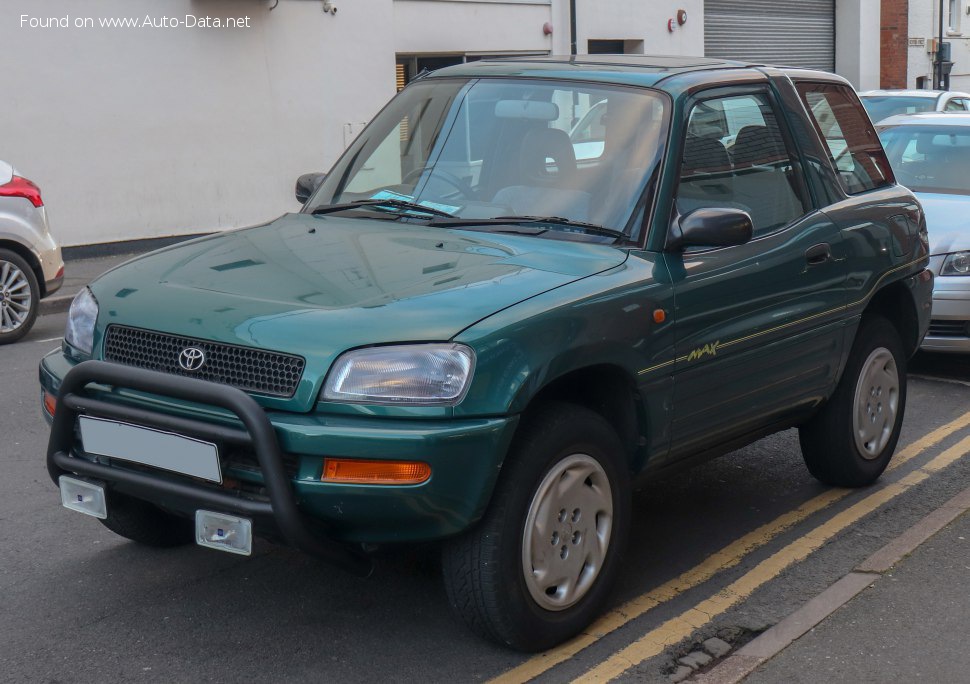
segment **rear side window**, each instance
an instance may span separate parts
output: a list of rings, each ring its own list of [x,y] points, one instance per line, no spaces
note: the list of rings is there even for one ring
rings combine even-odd
[[[892,184],[893,177],[880,141],[870,122],[867,114],[851,89],[840,85],[811,83],[798,83],[797,88],[812,118],[819,133],[828,146],[833,161],[837,167],[843,187],[848,194],[855,194]]]

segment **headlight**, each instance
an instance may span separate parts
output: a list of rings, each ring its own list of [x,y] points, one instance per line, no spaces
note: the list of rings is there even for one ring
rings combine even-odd
[[[970,276],[970,252],[965,251],[963,252],[958,252],[947,255],[942,266],[940,276]]]
[[[328,376],[322,394],[322,399],[330,401],[382,404],[438,405],[455,405],[463,398],[470,381],[474,365],[474,352],[467,346],[456,344],[415,344],[366,348],[345,353],[335,363]]]
[[[90,355],[93,347],[93,335],[98,312],[98,303],[89,289],[85,287],[75,296],[70,308],[65,336],[66,341],[73,347]]]

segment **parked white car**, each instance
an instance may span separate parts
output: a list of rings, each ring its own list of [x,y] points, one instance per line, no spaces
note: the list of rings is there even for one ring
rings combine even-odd
[[[970,112],[962,114],[925,113],[913,115],[900,115],[884,120],[877,128],[898,183],[906,186],[916,194],[925,212],[930,244],[930,268],[935,276],[930,329],[922,344],[922,349],[930,351],[970,353],[970,229],[967,224],[967,217],[970,212]]]
[[[924,90],[872,90],[858,93],[873,123],[879,123],[891,116],[902,114],[911,114],[925,112],[970,112],[970,94],[956,91]]]
[[[25,335],[33,325],[38,312],[40,299],[50,295],[60,288],[64,274],[64,267],[59,246],[49,231],[48,218],[39,186],[19,175],[13,167],[4,161],[0,161],[0,345],[15,342]]]

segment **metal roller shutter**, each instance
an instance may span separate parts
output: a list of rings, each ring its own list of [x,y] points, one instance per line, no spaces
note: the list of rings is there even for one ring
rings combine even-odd
[[[835,0],[705,0],[705,54],[710,57],[834,71],[835,61]]]

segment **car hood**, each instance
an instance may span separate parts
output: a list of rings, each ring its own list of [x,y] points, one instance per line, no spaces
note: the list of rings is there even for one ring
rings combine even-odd
[[[524,236],[452,230],[386,220],[288,214],[269,224],[193,240],[137,258],[103,275],[91,286],[100,306],[98,340],[106,326],[116,323],[208,340],[297,354],[306,358],[307,366],[296,400],[302,398],[306,409],[334,359],[346,349],[382,343],[447,340],[487,316],[543,292],[622,264],[627,252],[605,245],[560,241]]]
[[[970,196],[965,195],[919,192],[915,194],[923,206],[926,217],[931,256],[959,251],[970,250]]]

